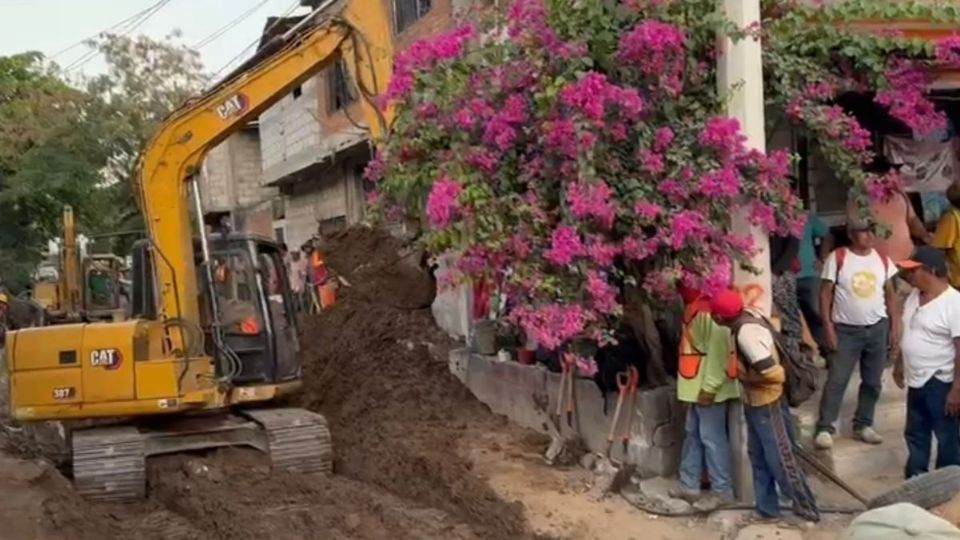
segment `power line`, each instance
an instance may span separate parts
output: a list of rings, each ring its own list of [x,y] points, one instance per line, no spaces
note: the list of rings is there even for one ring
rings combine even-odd
[[[58,51],[49,57],[50,59],[54,59],[76,48],[84,45],[89,41],[103,34],[114,30],[129,23],[133,20],[141,16],[151,8],[146,8],[113,25],[90,36],[84,38],[65,48]]]
[[[232,58],[211,76],[213,81],[217,81],[220,75],[236,62],[246,56],[260,41],[259,37]],[[300,0],[295,0],[273,23],[266,28],[263,34],[268,34],[285,18],[300,6]]]
[[[128,18],[116,25],[92,37],[91,39],[95,38],[107,32],[114,30],[121,32],[125,31],[131,26],[158,7],[163,2],[157,2],[147,8]],[[95,47],[93,47],[75,60],[64,69],[68,71],[78,66],[84,65],[99,54],[99,50]]]
[[[252,15],[270,1],[268,0],[261,0],[261,1],[222,27],[215,31],[192,46],[193,49],[199,50],[215,41]]]
[[[124,36],[129,35],[172,1],[173,0],[160,0],[141,12],[138,19],[131,22],[123,28],[118,30],[120,36]],[[100,55],[101,51],[94,47],[93,49],[66,67],[64,71],[68,72],[81,67]]]

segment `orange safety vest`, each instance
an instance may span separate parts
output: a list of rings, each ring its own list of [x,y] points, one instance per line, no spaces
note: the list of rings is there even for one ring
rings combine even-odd
[[[324,260],[318,249],[314,250],[311,256],[310,263],[313,274],[314,282],[315,285],[321,285],[327,280],[327,273]]]
[[[678,368],[679,376],[685,379],[694,379],[698,374],[705,354],[693,346],[693,341],[690,335],[690,326],[694,320],[700,313],[709,312],[709,302],[701,297],[685,306],[683,322],[683,327],[680,338],[680,346]],[[736,379],[738,372],[738,363],[735,348],[731,347],[727,364],[726,375],[732,379]]]

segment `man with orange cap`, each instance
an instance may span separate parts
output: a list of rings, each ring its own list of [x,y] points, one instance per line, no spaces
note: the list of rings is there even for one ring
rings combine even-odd
[[[819,510],[794,450],[791,418],[784,395],[785,372],[780,360],[775,337],[769,321],[744,309],[740,294],[734,290],[725,290],[713,296],[710,302],[711,313],[716,323],[731,329],[739,362],[738,376],[743,386],[744,411],[748,430],[748,452],[752,468],[757,513],[763,518],[778,518],[780,514],[778,491],[793,500],[793,510],[796,515],[808,521],[819,521]]]
[[[679,475],[680,487],[670,495],[686,500],[701,510],[709,510],[734,500],[732,480],[732,459],[727,427],[727,402],[739,399],[739,388],[736,382],[736,359],[731,364],[730,331],[718,325],[711,318],[708,298],[696,290],[681,285],[680,291],[684,306],[679,356],[677,387],[679,401],[688,406]],[[704,462],[709,477],[711,493],[702,497],[700,491]]]

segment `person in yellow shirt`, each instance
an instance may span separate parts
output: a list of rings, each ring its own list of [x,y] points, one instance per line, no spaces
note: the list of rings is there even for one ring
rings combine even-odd
[[[931,246],[945,251],[947,258],[948,280],[951,286],[955,288],[960,288],[960,183],[954,183],[946,190],[946,196],[951,205],[950,209],[943,214],[939,221],[931,242]]]
[[[738,375],[743,386],[742,394],[748,435],[748,453],[752,468],[756,510],[761,517],[771,519],[780,517],[780,494],[793,500],[794,515],[811,522],[819,521],[820,515],[816,500],[806,480],[805,474],[794,451],[792,420],[784,394],[786,373],[780,362],[779,350],[769,324],[758,316],[746,310],[739,292],[731,289],[716,293],[710,300],[710,312],[717,324],[730,328],[739,361]]]

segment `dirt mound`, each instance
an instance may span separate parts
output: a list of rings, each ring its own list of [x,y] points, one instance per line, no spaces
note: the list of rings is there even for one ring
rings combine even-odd
[[[429,308],[435,294],[435,283],[430,273],[425,269],[426,263],[423,250],[417,246],[406,243],[377,229],[358,226],[329,237],[326,241],[323,250],[327,266],[335,273],[345,278],[350,285],[351,295],[369,302],[405,310]]]
[[[429,309],[411,310],[395,303],[400,296],[407,300],[419,295],[422,300],[433,294],[417,288],[432,287],[415,265],[396,263],[405,247],[398,241],[373,230],[354,229],[341,236],[328,256],[329,264],[352,284],[340,290],[336,308],[309,322],[303,337],[306,391],[303,406],[322,412],[330,422],[338,458],[335,466],[338,474],[379,486],[400,497],[436,508],[466,523],[482,538],[517,538],[524,535],[522,509],[498,499],[484,482],[470,474],[470,464],[456,454],[456,443],[470,430],[502,429],[503,423],[482,407],[448,371],[446,359],[451,342],[434,324]]]

